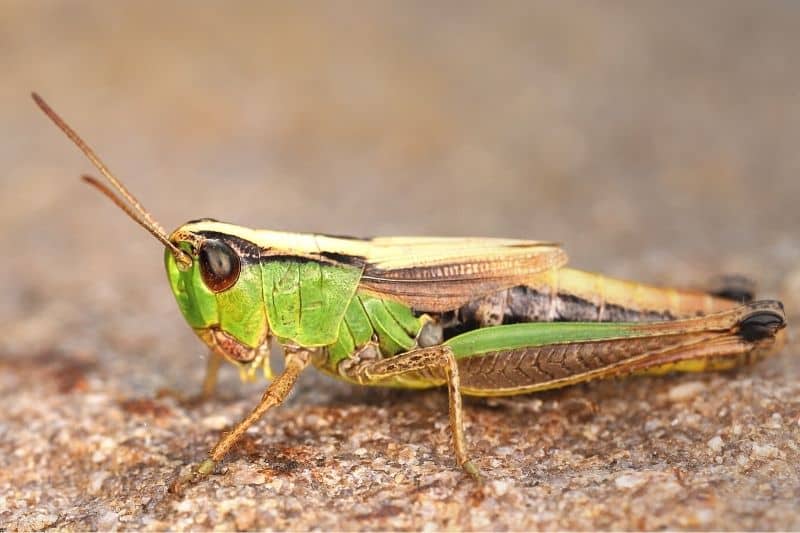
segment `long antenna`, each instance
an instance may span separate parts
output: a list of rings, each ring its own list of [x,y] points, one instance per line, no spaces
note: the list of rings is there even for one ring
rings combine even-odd
[[[152,217],[133,194],[129,191],[121,181],[117,179],[87,143],[34,91],[31,96],[40,109],[61,129],[86,156],[120,195],[122,199],[115,195],[112,189],[90,176],[82,176],[83,180],[97,189],[110,199],[133,220],[140,225],[171,250],[176,259],[185,266],[189,266],[193,263],[190,256],[170,241],[165,231]]]
[[[166,246],[173,250],[183,253],[183,251],[179,249],[167,238],[165,234],[158,232],[155,228],[142,218],[139,212],[135,210],[129,205],[125,203],[118,197],[117,197],[109,187],[92,176],[88,175],[81,175],[82,180],[95,188],[107,197],[133,220]]]

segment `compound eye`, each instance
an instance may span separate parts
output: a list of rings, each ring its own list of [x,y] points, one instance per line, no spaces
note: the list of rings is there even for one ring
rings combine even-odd
[[[203,242],[199,250],[200,272],[203,280],[208,288],[216,293],[223,292],[235,284],[239,276],[241,267],[240,258],[229,246],[220,240],[210,239]]]

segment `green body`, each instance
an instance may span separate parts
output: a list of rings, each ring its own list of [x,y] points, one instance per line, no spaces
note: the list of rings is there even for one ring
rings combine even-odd
[[[356,239],[254,230],[214,221],[195,221],[177,229],[169,239],[195,258],[190,267],[180,268],[172,251],[164,253],[169,281],[183,315],[201,339],[252,377],[257,366],[271,376],[265,349],[273,339],[289,351],[301,349],[312,354],[311,364],[332,376],[360,384],[413,388],[440,386],[447,382],[443,371],[427,369],[380,376],[363,372],[364,365],[432,347],[430,337],[420,336],[429,321],[443,333],[441,347],[446,347],[458,363],[463,393],[475,395],[510,395],[558,387],[592,379],[631,373],[725,369],[768,349],[785,322],[779,302],[756,302],[741,306],[727,300],[636,285],[630,294],[623,290],[628,284],[576,271],[557,271],[564,258],[549,243],[479,239],[401,238]],[[508,325],[460,323],[459,329],[444,330],[447,322],[463,305],[478,305],[499,290],[522,285],[546,292],[570,290],[580,294],[567,303],[606,301],[610,313],[621,307],[665,310],[655,316],[676,316],[681,319],[653,319],[643,312],[633,321],[586,322],[579,311],[565,322],[553,322],[554,318],[536,318]],[[202,273],[200,250],[207,242],[224,242],[242,266],[230,283],[212,292]],[[771,316],[779,326],[755,340],[739,335],[742,321],[753,315]]]

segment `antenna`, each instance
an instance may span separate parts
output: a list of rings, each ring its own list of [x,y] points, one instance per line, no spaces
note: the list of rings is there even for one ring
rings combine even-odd
[[[170,241],[164,229],[153,219],[151,215],[121,181],[117,179],[87,143],[34,91],[31,96],[40,109],[63,131],[94,165],[106,179],[113,189],[104,184],[96,178],[83,174],[82,179],[105,195],[131,218],[172,251],[176,261],[188,268],[192,265],[192,257]],[[115,195],[114,190],[120,195]]]

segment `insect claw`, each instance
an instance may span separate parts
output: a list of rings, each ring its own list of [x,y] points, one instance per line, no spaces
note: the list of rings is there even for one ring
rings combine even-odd
[[[182,495],[185,488],[199,482],[213,472],[217,463],[211,459],[204,459],[196,468],[192,467],[187,470],[184,469],[169,486],[168,491],[173,494],[178,495]]]
[[[216,465],[216,462],[210,459],[206,459],[197,467],[196,474],[199,476],[207,476],[213,472]]]
[[[469,460],[462,464],[462,467],[476,482],[481,483],[483,482],[483,478],[481,475],[480,471],[476,465],[470,460]]]

